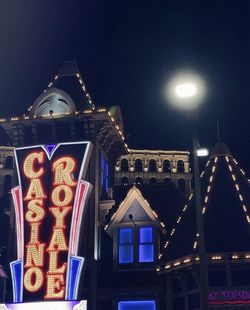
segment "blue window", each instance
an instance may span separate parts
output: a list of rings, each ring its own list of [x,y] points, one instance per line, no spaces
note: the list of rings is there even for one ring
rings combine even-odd
[[[109,163],[108,163],[103,155],[101,155],[101,184],[103,191],[107,193],[108,192],[109,184]]]
[[[106,181],[105,179],[106,183],[105,181],[106,192],[108,192],[109,182],[109,165],[107,161],[106,163]]]
[[[104,186],[105,174],[105,159],[102,155],[101,157],[101,185]]]
[[[119,243],[119,263],[123,264],[132,263],[133,263],[134,259],[133,257],[134,255],[133,236],[133,232],[132,228],[120,228],[119,231],[119,235],[118,239]]]
[[[154,242],[153,227],[143,227],[139,229],[139,262],[153,262],[154,260]]]
[[[118,303],[118,310],[156,310],[156,304],[154,300],[145,300],[143,301],[122,301]]]

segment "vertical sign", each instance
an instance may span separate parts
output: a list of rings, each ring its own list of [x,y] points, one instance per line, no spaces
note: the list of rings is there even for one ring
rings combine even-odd
[[[18,173],[19,185],[11,191],[15,207],[17,234],[17,260],[11,263],[11,268],[13,287],[13,296],[14,302],[46,300],[75,300],[77,296],[79,280],[85,258],[78,256],[78,245],[80,229],[86,203],[91,190],[91,185],[84,180],[92,148],[91,142],[78,142],[76,143],[64,143],[56,145],[43,145],[15,149],[15,155]]]

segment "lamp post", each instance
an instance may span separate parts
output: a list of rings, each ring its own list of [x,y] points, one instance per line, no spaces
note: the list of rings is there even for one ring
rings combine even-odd
[[[198,75],[187,73],[183,73],[175,77],[170,83],[168,89],[168,95],[170,103],[180,109],[186,110],[188,117],[191,122],[191,130],[193,153],[194,175],[195,197],[196,219],[198,234],[198,248],[199,260],[200,282],[200,308],[203,310],[209,310],[208,299],[208,279],[207,266],[205,242],[203,222],[201,195],[200,178],[198,155],[198,146],[199,146],[196,127],[196,123],[198,116],[198,107],[205,95],[205,87],[203,82]]]

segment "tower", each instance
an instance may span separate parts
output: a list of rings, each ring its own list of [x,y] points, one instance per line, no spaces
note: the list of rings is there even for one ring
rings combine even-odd
[[[2,165],[1,174],[9,172],[5,169],[10,169],[12,177],[13,173],[12,185],[3,185],[3,189],[8,186],[13,188],[17,181],[12,165],[14,156],[13,152],[14,148],[21,148],[40,145],[52,146],[61,143],[66,143],[87,141],[93,144],[93,148],[86,174],[86,179],[93,187],[88,204],[85,218],[81,229],[80,248],[81,255],[85,257],[87,264],[80,285],[79,298],[88,299],[88,309],[96,309],[98,279],[97,274],[97,266],[100,254],[99,242],[100,230],[98,216],[100,199],[108,199],[113,180],[111,167],[119,156],[127,152],[127,148],[125,144],[121,117],[119,108],[114,107],[110,110],[103,108],[96,108],[89,93],[88,93],[80,72],[75,62],[65,62],[48,86],[23,116],[14,116],[9,119],[1,119],[1,125],[8,138],[9,147],[2,147],[1,158]],[[9,261],[13,260],[16,256],[15,225],[14,207],[6,204],[4,208],[9,216],[10,229],[9,240]],[[10,301],[10,294],[5,297]],[[9,203],[10,196],[8,192]]]

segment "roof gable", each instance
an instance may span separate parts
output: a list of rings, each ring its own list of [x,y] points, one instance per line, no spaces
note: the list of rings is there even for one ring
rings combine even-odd
[[[51,88],[63,91],[71,97],[78,111],[85,110],[94,110],[95,106],[90,95],[87,91],[85,83],[83,81],[81,74],[75,61],[66,61],[48,85],[44,92],[45,94],[50,91]],[[29,111],[35,109],[32,105],[29,109]],[[33,115],[31,112],[31,116]],[[35,102],[36,103],[37,99]]]
[[[150,221],[156,223],[162,229],[164,228],[164,224],[160,222],[155,213],[151,208],[148,202],[145,200],[140,191],[137,187],[133,186],[129,191],[127,195],[120,205],[117,211],[113,215],[109,224],[104,229],[110,234],[112,234],[112,231],[115,225],[126,222],[126,223],[130,223],[129,215],[131,214],[133,217],[133,222],[143,222]]]
[[[135,198],[133,202],[131,204],[129,208],[121,220],[120,223],[128,223],[132,221],[129,218],[130,214],[131,215],[133,216],[133,220],[136,224],[136,222],[151,222],[152,220],[146,211],[136,198]]]

